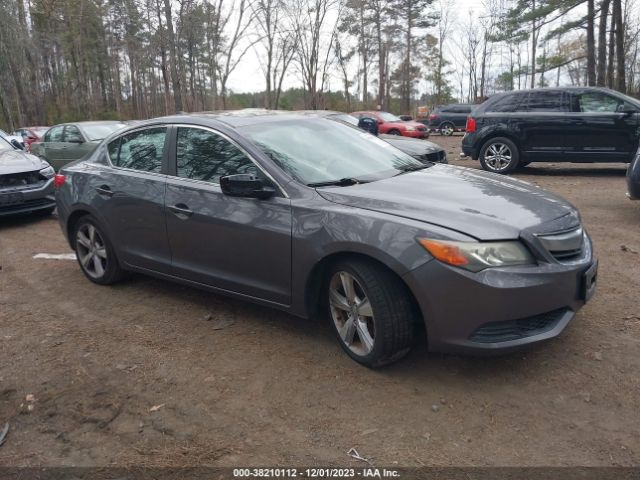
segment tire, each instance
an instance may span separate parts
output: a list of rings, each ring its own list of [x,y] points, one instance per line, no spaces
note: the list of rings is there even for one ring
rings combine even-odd
[[[406,286],[391,272],[371,262],[360,260],[339,262],[330,269],[327,279],[324,298],[328,306],[329,316],[340,345],[353,360],[370,368],[378,367],[397,361],[409,352],[413,342],[415,326],[415,310]],[[348,293],[349,288],[353,294]],[[355,315],[357,320],[353,321]]]
[[[400,136],[401,134],[402,133],[398,130],[396,129],[392,129],[387,132],[390,135],[396,135]]]
[[[82,271],[89,280],[97,284],[104,285],[109,285],[115,283],[123,278],[125,272],[121,269],[113,247],[107,235],[94,218],[90,215],[86,215],[79,219],[73,229],[73,238],[76,255],[79,264]]]
[[[517,169],[520,164],[520,155],[517,147],[510,139],[502,137],[497,137],[489,140],[483,145],[480,151],[479,158],[482,168],[487,171],[500,174],[507,174]]]
[[[448,136],[452,136],[455,130],[455,126],[450,122],[445,122],[441,124],[439,128],[441,135]]]

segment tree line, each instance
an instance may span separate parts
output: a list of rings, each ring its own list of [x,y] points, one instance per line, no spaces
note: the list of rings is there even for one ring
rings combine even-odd
[[[80,119],[145,118],[185,111],[215,110],[242,107],[333,109],[379,108],[410,114],[418,104],[435,105],[453,101],[477,102],[497,91],[560,84],[607,86],[636,96],[640,91],[640,25],[636,0],[480,0],[482,8],[467,15],[457,9],[454,0],[0,0],[0,123],[9,129],[28,124],[49,124]],[[251,79],[261,92],[242,94],[230,91],[229,80],[244,62],[257,62],[262,78]]]

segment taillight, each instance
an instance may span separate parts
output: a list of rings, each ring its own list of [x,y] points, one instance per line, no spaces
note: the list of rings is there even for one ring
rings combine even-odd
[[[55,187],[56,188],[60,188],[65,183],[66,179],[65,175],[60,174],[56,174],[54,177],[53,183]]]
[[[466,125],[466,129],[465,127],[466,132],[475,132],[477,127],[476,124],[476,120],[470,116],[467,117]]]

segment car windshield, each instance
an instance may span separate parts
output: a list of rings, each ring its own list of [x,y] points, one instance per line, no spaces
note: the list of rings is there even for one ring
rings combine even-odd
[[[116,131],[128,126],[123,123],[110,123],[108,124],[103,124],[83,125],[82,129],[85,134],[89,139],[91,141],[101,140],[105,138]]]
[[[14,150],[14,148],[0,133],[0,151],[3,151]]]
[[[422,163],[369,133],[326,119],[312,118],[303,120],[280,120],[246,126],[240,129],[282,168],[303,184],[313,184],[327,182],[337,182],[344,179],[351,179],[360,182],[371,181],[389,177],[399,173],[426,167]]]
[[[402,120],[398,117],[390,113],[386,112],[378,112],[379,117],[386,122],[401,122]]]

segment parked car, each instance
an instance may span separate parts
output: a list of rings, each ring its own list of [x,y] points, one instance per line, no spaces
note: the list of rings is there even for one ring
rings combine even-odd
[[[627,171],[627,179],[628,197],[633,200],[640,200],[640,148],[634,158]]]
[[[56,176],[59,222],[86,278],[98,284],[114,284],[127,269],[271,306],[304,317],[328,314],[342,348],[356,361],[373,368],[399,359],[411,349],[418,322],[424,322],[431,350],[485,352],[506,351],[557,336],[594,292],[597,268],[590,239],[575,208],[559,197],[527,183],[474,170],[436,164],[423,164],[379,139],[338,122],[305,114],[229,114],[219,115],[183,115],[146,121],[109,136],[89,157],[62,168]]]
[[[14,135],[22,138],[24,142],[26,151],[31,151],[31,144],[37,141],[42,141],[43,138],[49,127],[43,126],[34,126],[32,127],[23,127],[16,130],[13,134]]]
[[[371,132],[398,149],[422,162],[448,163],[446,153],[444,149],[435,143],[425,140],[421,140],[408,137],[400,137],[396,135],[378,134],[377,122],[372,119],[375,123],[375,132]],[[325,116],[330,119],[344,123],[359,128],[363,118],[370,118],[363,116],[360,120],[350,114],[332,111],[309,111],[306,112],[314,115]]]
[[[398,117],[390,113],[381,111],[362,111],[350,113],[358,119],[364,116],[377,119],[380,134],[398,135],[422,139],[428,137],[428,132],[426,127],[422,123],[411,121],[403,121]]]
[[[493,96],[475,109],[468,119],[466,133],[462,141],[462,149],[465,154],[479,160],[485,170],[497,173],[508,173],[531,162],[630,162],[638,148],[640,136],[640,101],[614,91],[602,88],[570,87],[566,88],[549,88],[510,92]]]
[[[20,149],[24,150],[25,148],[24,141],[21,136],[11,135],[9,134],[3,130],[0,129],[0,138],[4,139],[5,140],[17,148]]]
[[[90,122],[81,122],[57,125],[51,128],[45,133],[42,141],[32,143],[31,148],[34,154],[46,160],[57,170],[67,163],[79,159],[92,152],[103,139],[116,131],[126,127],[125,123],[117,121],[92,121]]]
[[[470,104],[451,104],[437,107],[424,123],[429,127],[430,131],[437,131],[443,135],[450,136],[456,131],[461,131],[465,129],[467,117],[476,105]]]
[[[38,212],[46,215],[51,214],[55,207],[55,202],[53,182],[54,170],[48,163],[15,147],[4,139],[0,137],[0,216],[23,213]]]

